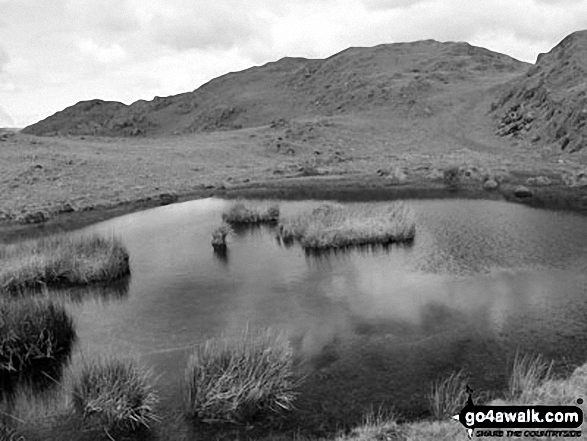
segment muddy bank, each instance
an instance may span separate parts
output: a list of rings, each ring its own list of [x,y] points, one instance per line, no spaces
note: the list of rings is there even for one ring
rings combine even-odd
[[[0,223],[0,242],[9,243],[22,238],[73,230],[118,216],[175,202],[181,202],[208,197],[235,198],[272,198],[290,200],[315,199],[330,199],[342,201],[379,201],[401,199],[432,199],[457,198],[501,200],[519,203],[538,208],[572,211],[587,215],[587,187],[570,187],[562,185],[538,186],[525,185],[526,193],[520,193],[520,183],[514,181],[501,184],[497,189],[487,190],[480,181],[461,182],[455,189],[442,182],[422,180],[398,184],[377,176],[367,175],[339,176],[321,176],[278,179],[212,188],[203,188],[179,195],[172,200],[156,198],[142,198],[134,201],[57,214],[42,223],[30,224],[22,224],[7,222]]]

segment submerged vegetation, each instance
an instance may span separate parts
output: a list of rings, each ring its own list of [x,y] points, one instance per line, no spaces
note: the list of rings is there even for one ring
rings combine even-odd
[[[75,411],[85,418],[96,417],[107,429],[118,430],[136,430],[142,428],[150,428],[152,423],[159,420],[154,410],[158,401],[158,397],[152,386],[151,372],[141,369],[133,359],[98,358],[82,362],[78,371],[74,373],[72,389],[72,400]]]
[[[254,332],[247,329],[240,337],[210,339],[198,346],[188,361],[186,372],[186,414],[205,422],[243,422],[285,410],[291,410],[296,396],[295,390],[297,383],[294,377],[293,364],[293,350],[285,336],[270,331]]]
[[[372,204],[356,204],[352,205],[330,204],[324,204],[309,212],[299,213],[280,220],[279,227],[280,238],[286,242],[297,241],[306,249],[323,249],[367,245],[383,245],[398,242],[409,242],[414,239],[416,230],[413,213],[402,201],[386,205]]]
[[[236,225],[241,224],[255,224],[277,222],[280,214],[280,210],[278,205],[269,201],[262,201],[258,202],[248,201],[238,201],[233,203],[227,211],[222,214],[222,220],[228,223]]]
[[[76,335],[73,322],[63,306],[46,300],[30,299],[20,299],[13,301],[0,299],[0,399],[10,397],[20,383],[27,383],[35,389],[39,389],[51,384],[61,376],[62,369],[69,358]]]
[[[108,282],[130,274],[129,257],[128,252],[119,239],[112,237],[108,238],[96,236],[89,237],[68,235],[55,235],[44,238],[0,247],[0,292],[20,292],[27,289],[39,289],[47,287],[85,285],[96,282]]]

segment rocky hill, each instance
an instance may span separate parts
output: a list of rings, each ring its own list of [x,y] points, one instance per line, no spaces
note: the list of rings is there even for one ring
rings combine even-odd
[[[504,91],[495,101],[492,108],[498,126],[497,135],[527,139],[535,143],[550,145],[571,152],[580,150],[587,145],[587,31],[580,31],[572,34],[564,39],[548,53],[540,54],[535,65],[531,66],[527,73],[508,84]]]
[[[427,40],[418,42],[387,44],[369,48],[350,48],[326,59],[286,58],[239,72],[226,74],[209,82],[192,92],[146,101],[141,100],[130,105],[96,100],[81,102],[24,129],[25,133],[41,135],[159,136],[204,131],[227,130],[267,125],[274,121],[321,116],[359,114],[369,112],[391,117],[428,118],[458,100],[463,90],[479,90],[492,88],[525,74],[530,65],[501,54],[460,42],[441,42]],[[503,99],[493,108],[497,113],[503,107],[511,108],[518,96],[515,92],[510,99]]]

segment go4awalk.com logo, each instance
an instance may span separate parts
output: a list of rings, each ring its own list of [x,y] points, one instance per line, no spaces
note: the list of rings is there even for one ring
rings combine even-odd
[[[581,432],[580,427],[583,422],[583,412],[579,407],[571,405],[555,405],[551,406],[543,405],[474,405],[470,391],[467,403],[460,413],[452,417],[463,425],[467,432],[470,440],[474,436],[479,437],[508,437],[531,438],[581,438]],[[578,398],[577,403],[582,404],[583,400]]]

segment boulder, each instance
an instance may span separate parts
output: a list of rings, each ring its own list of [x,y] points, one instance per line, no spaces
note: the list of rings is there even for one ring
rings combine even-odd
[[[497,188],[499,184],[498,183],[498,182],[493,179],[489,179],[484,182],[483,187],[486,190],[493,190]]]
[[[178,200],[178,196],[176,194],[172,193],[162,193],[159,195],[160,205],[167,205],[175,202]]]
[[[75,211],[75,209],[71,203],[69,202],[64,202],[58,210],[59,213],[70,213]]]
[[[32,212],[24,214],[20,220],[21,223],[28,224],[36,224],[45,222],[49,219],[45,212],[41,211],[35,211],[37,212]]]
[[[534,195],[533,194],[527,187],[520,185],[514,189],[514,195],[519,198],[526,198],[531,197]]]
[[[547,186],[551,184],[551,180],[548,177],[544,176],[539,176],[537,177],[532,177],[527,179],[527,184],[530,185],[543,186]]]

